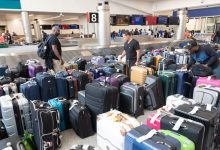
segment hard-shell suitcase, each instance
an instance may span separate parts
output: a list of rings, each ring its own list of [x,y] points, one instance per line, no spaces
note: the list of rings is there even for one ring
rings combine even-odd
[[[181,150],[195,150],[195,144],[190,140],[186,137],[175,132],[167,130],[161,130],[158,132],[165,134],[163,135],[168,135],[178,140],[181,144]]]
[[[110,110],[111,108],[116,109],[118,108],[119,102],[119,95],[118,90],[117,88],[112,86],[106,85],[99,83],[90,83],[86,85],[85,96],[85,103],[91,112],[93,127],[94,131],[96,131],[96,116],[99,114],[104,113]]]
[[[57,97],[56,88],[56,84],[55,77],[52,75],[48,73],[44,72],[45,73],[39,73],[36,75],[36,79],[41,90],[41,97],[43,101],[48,101],[50,99]]]
[[[189,93],[185,96],[188,98],[193,98],[194,89],[196,85],[196,83],[199,77],[198,76],[190,75],[189,78],[189,82],[187,83],[186,81],[186,84],[188,84],[190,88],[189,91]]]
[[[111,76],[115,78],[118,80],[119,84],[119,86],[120,86],[127,82],[131,82],[130,81],[129,77],[124,74],[120,73],[116,73]]]
[[[8,69],[8,65],[4,64],[0,64],[0,76],[4,76],[5,74],[5,70]]]
[[[165,101],[164,96],[162,83],[159,78],[155,76],[150,75],[146,77],[146,79],[144,87],[145,91],[144,89],[144,104],[145,108],[149,109],[150,110],[156,109],[161,107],[165,105]]]
[[[151,68],[146,67],[142,66],[134,66],[132,67],[131,68],[131,82],[133,82],[137,84],[143,85],[145,82],[147,74],[148,75],[153,75],[154,73],[153,69]]]
[[[209,148],[213,147],[214,141],[214,125],[216,124],[218,117],[218,111],[216,108],[212,107],[209,108],[205,106],[196,105],[192,105],[184,104],[174,109],[175,115],[190,119],[191,119],[198,122],[202,123],[205,127],[205,133],[204,137],[203,149]],[[212,111],[207,110],[205,109],[209,109]]]
[[[94,68],[90,68],[90,70],[88,70],[94,74],[94,79],[96,79],[102,76],[105,76],[105,73],[103,69],[101,68],[96,68],[98,69]]]
[[[76,96],[75,92],[79,91],[77,89],[77,80],[74,86],[74,82],[73,77],[69,76],[67,78],[66,76],[67,85],[67,89],[68,95],[67,99],[76,98]]]
[[[13,81],[12,80],[10,77],[3,76],[0,76],[0,85],[8,84]]]
[[[124,143],[125,135],[132,129],[141,125],[140,124],[136,119],[129,116],[116,110],[113,110],[97,116],[97,145],[103,150],[122,150],[124,147]]]
[[[64,77],[60,77],[55,75],[56,85],[56,92],[58,97],[61,97],[68,98],[68,83],[66,78]]]
[[[176,63],[171,59],[165,58],[160,61],[159,62],[158,66],[158,70],[167,70],[169,65],[174,64]]]
[[[20,77],[29,78],[28,67],[29,66],[21,62],[19,62],[16,67],[16,68],[18,71],[20,75]]]
[[[24,94],[24,95],[29,101],[32,100],[41,100],[41,97],[40,88],[36,81],[32,80],[29,81],[28,81],[25,83],[20,85],[20,92]]]
[[[167,136],[154,130],[153,130],[145,125],[138,126],[140,127],[135,128],[128,132],[125,138],[125,145],[124,150],[144,150],[148,149],[153,150],[181,150],[181,146],[180,142],[176,139],[170,136]]]
[[[96,80],[96,81],[101,82],[105,82],[110,85],[115,87],[118,88],[120,87],[119,84],[118,78],[117,80],[115,77],[108,77],[102,76],[97,79]]]
[[[8,136],[4,123],[0,120],[0,140],[7,138]]]
[[[20,85],[25,83],[29,80],[28,79],[20,77],[13,80],[15,81],[12,83],[15,83],[17,87],[19,93],[21,93],[20,90]]]
[[[212,78],[213,77],[199,77],[196,83],[196,85],[204,84],[208,85],[217,86],[215,87],[220,87],[220,80]]]
[[[52,150],[56,149],[61,146],[60,136],[59,129],[59,121],[60,123],[59,113],[57,109],[51,107],[48,103],[42,101],[38,101],[34,100],[36,101],[31,101],[30,107],[31,109],[34,134],[33,133],[34,137],[37,147],[38,150],[42,150],[46,149],[48,150]]]
[[[159,67],[159,63],[163,58],[163,57],[159,55],[155,57],[155,70],[157,71]]]
[[[42,72],[43,72],[43,66],[38,64],[30,64],[32,65],[28,65],[28,69],[29,77],[31,77],[31,78],[36,76],[37,73]]]
[[[19,71],[15,68],[8,68],[10,69],[6,69],[5,74],[6,77],[10,77],[12,80],[12,81],[16,78],[20,77],[20,75]]]
[[[176,73],[177,83],[177,87],[176,85],[177,89],[177,94],[178,94],[182,95],[187,96],[187,95],[189,92],[190,88],[188,84],[185,83],[188,82],[189,82],[189,73],[186,71],[177,71]]]
[[[161,129],[160,124],[160,122],[161,118],[165,115],[163,115],[159,113],[152,113],[154,114],[150,114],[147,119],[146,121],[146,125],[151,128],[156,130],[160,130]]]
[[[176,64],[184,64],[184,65],[189,63],[190,56],[186,54],[182,53],[176,53]]]
[[[78,80],[78,91],[83,90],[85,90],[85,87],[88,82],[89,84],[89,81],[88,74],[82,71],[76,71],[72,73],[72,76]]]
[[[89,110],[78,101],[76,100],[74,100],[72,104],[72,105],[69,110],[70,120],[72,127],[77,134],[80,138],[85,138],[90,136],[94,134],[94,132],[92,126],[92,120]]]
[[[81,91],[79,91],[78,94],[78,98],[79,102],[83,105],[85,105],[85,90]]]
[[[144,87],[142,86],[136,85],[130,82],[126,82],[128,83],[124,83],[120,88],[120,101],[119,110],[125,113],[127,113],[135,116],[136,117],[137,117],[143,114],[143,110],[144,92]]]
[[[203,148],[204,136],[205,130],[205,126],[202,124],[195,121],[189,120],[190,119],[185,119],[181,117],[173,115],[165,115],[165,116],[161,118],[160,123],[161,130],[162,129],[174,131],[186,137],[195,143],[195,150],[202,150]],[[178,124],[177,123],[180,118],[183,120],[182,123]],[[177,127],[178,128],[174,128],[175,124]],[[179,129],[178,127],[177,125],[179,125]]]

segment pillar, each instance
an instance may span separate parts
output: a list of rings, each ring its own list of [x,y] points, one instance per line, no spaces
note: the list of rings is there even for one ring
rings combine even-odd
[[[178,11],[179,21],[179,26],[178,26],[176,39],[179,40],[185,39],[184,38],[184,34],[186,27],[187,12],[187,10],[185,9],[181,10]]]
[[[42,36],[40,26],[37,18],[36,20],[35,18],[34,23],[34,29],[37,42],[38,41],[42,40]]]
[[[28,43],[32,43],[33,42],[32,38],[31,29],[30,23],[29,16],[28,12],[21,12],[21,16],[23,25],[23,29],[25,37],[26,42]]]
[[[110,27],[110,8],[109,3],[105,1],[106,2],[99,3],[98,5],[98,9],[97,7],[99,16],[98,19],[99,17],[98,30],[98,36],[99,46],[104,47],[109,47],[111,43],[111,39],[110,34],[111,34]]]

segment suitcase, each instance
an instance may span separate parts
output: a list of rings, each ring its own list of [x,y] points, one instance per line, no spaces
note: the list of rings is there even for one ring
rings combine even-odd
[[[121,73],[127,75],[128,75],[128,68],[127,64],[119,63],[117,64],[115,64],[115,68],[117,73]]]
[[[57,97],[56,88],[56,81],[54,76],[48,73],[44,72],[45,73],[41,72],[43,73],[38,73],[36,76],[36,80],[37,80],[39,87],[40,85],[41,93],[41,99],[44,101],[48,101],[50,99]]]
[[[20,75],[19,71],[15,68],[9,68],[11,69],[6,69],[5,74],[6,77],[10,77],[12,80],[13,81],[15,80],[13,79],[20,77]]]
[[[92,126],[92,120],[91,115],[89,111],[86,107],[81,104],[80,103],[78,100],[74,100],[72,104],[72,105],[69,110],[70,120],[72,127],[76,133],[80,138],[85,138],[90,136],[94,134],[94,132]]]
[[[0,140],[7,138],[8,138],[8,135],[4,124],[1,120],[0,123]]]
[[[147,74],[148,75],[153,75],[154,73],[152,68],[150,68],[142,66],[135,66],[131,67],[131,82],[133,82],[137,84],[143,85],[145,82]]]
[[[85,70],[85,69],[87,62],[85,59],[80,58],[78,59],[74,62],[78,64],[78,70],[86,71]]]
[[[136,117],[137,117],[143,114],[143,110],[144,96],[144,87],[142,86],[136,85],[132,83],[128,82],[126,83],[124,83],[120,88],[120,99],[119,110],[125,113],[133,115]]]
[[[13,80],[15,81],[12,83],[15,83],[17,87],[19,94],[20,92],[20,85],[25,83],[29,80],[28,79],[20,77]]]
[[[91,63],[96,66],[102,66],[105,62],[105,61],[104,57],[100,56],[93,56],[91,59]]]
[[[220,87],[220,80],[215,79],[211,77],[199,77],[196,83],[197,86],[201,84],[212,85],[213,86]]]
[[[4,76],[5,74],[6,69],[8,69],[8,65],[4,64],[0,64],[0,76]]]
[[[59,111],[60,121],[59,127],[60,131],[64,131],[66,128],[66,126],[65,117],[69,117],[64,115],[64,110],[63,103],[59,101],[67,101],[67,100],[61,97],[57,98],[56,98],[48,100],[48,104],[52,107],[57,109]],[[69,113],[66,114],[69,115]],[[68,111],[68,108],[67,109]]]
[[[155,57],[155,70],[157,71],[159,67],[159,63],[163,58],[163,57],[159,55]]]
[[[189,55],[182,53],[176,53],[176,64],[184,64],[185,65],[189,63],[190,57]]]
[[[20,75],[20,77],[27,78],[29,78],[28,67],[29,66],[21,62],[19,62],[16,67],[16,68],[18,71]]]
[[[0,76],[0,85],[8,84],[13,81],[12,80],[10,77],[3,76]]]
[[[95,80],[99,82],[103,82],[115,87],[118,88],[120,87],[119,84],[118,78],[117,80],[115,77],[108,77],[102,76],[97,79]]]
[[[207,149],[212,148],[214,143],[213,144],[214,138],[214,125],[216,124],[218,117],[218,112],[216,108],[212,107],[211,106],[211,111],[206,110],[205,106],[193,105],[184,104],[174,109],[174,113],[175,115],[190,119],[191,119],[198,122],[202,123],[205,127],[204,141],[203,145],[203,149]]]
[[[64,63],[64,66],[66,70],[70,70],[75,69],[73,70],[78,70],[78,65],[75,63]]]
[[[170,64],[169,66],[168,64],[167,70],[174,71],[182,69],[183,66],[184,68],[184,65],[180,64]]]
[[[202,124],[195,121],[194,121],[187,119],[182,118],[178,116],[172,115],[165,115],[160,121],[160,125],[161,129],[173,131],[177,132],[177,133],[182,135],[186,137],[195,143],[195,150],[202,150],[203,148],[204,136],[205,130],[205,126]],[[174,131],[174,127],[179,119],[179,118],[184,119],[182,123],[179,128],[179,130],[177,127]]]
[[[131,82],[130,81],[129,77],[124,74],[118,73],[116,73],[111,76],[117,79],[119,83],[119,87],[125,83],[127,82]]]
[[[11,136],[13,137],[9,137],[5,139],[0,140],[0,149],[3,150],[12,150],[7,148],[10,148],[12,147],[13,150],[15,150],[17,149],[17,142],[21,140],[22,139],[18,136]],[[10,146],[7,144],[10,143]],[[8,149],[5,149],[6,148]]]
[[[164,71],[159,73],[159,77],[162,82],[163,86],[165,99],[170,95],[176,94],[176,74],[173,72],[168,72]]]
[[[170,136],[178,140],[181,144],[181,150],[195,150],[195,144],[190,140],[186,137],[175,132],[167,130],[161,130],[158,132],[162,133],[167,136]]]
[[[72,73],[72,76],[77,79],[78,83],[78,91],[83,90],[85,90],[85,87],[87,83],[89,83],[88,73],[87,75],[85,72],[81,71],[76,71]]]
[[[43,72],[43,66],[38,64],[30,64],[32,65],[28,65],[28,69],[29,77],[31,78],[35,77],[37,73],[42,72]]]
[[[220,87],[209,86],[203,85],[205,86],[198,86],[194,88],[194,90],[193,99],[197,102],[195,103],[207,105],[208,104],[212,105],[213,107],[217,107],[220,99]]]
[[[155,57],[151,56],[145,57],[144,55],[142,58],[142,63],[147,67],[151,67],[155,65]]]
[[[160,113],[152,113],[154,114],[150,114],[147,119],[146,121],[146,125],[151,128],[156,130],[160,130],[161,129],[160,125],[160,121],[163,116],[166,116]]]
[[[188,92],[189,94],[190,86],[187,84],[185,83],[189,82],[189,73],[186,71],[178,71],[176,72],[177,84],[177,94],[178,94],[182,95],[187,96]]]
[[[186,81],[186,83],[189,87],[189,93],[185,96],[188,98],[193,98],[194,89],[196,85],[196,83],[199,77],[197,76],[191,75],[190,73],[189,78],[189,82],[187,83]]]
[[[36,81],[32,80],[29,81],[28,81],[25,83],[20,85],[20,92],[24,94],[23,95],[30,101],[31,100],[41,100],[41,97],[40,88]]]
[[[94,75],[94,79],[96,79],[102,76],[105,76],[105,73],[103,69],[101,68],[96,68],[98,69],[92,68],[90,68],[89,72],[92,72]]]
[[[165,101],[164,96],[162,83],[159,78],[155,76],[150,75],[146,77],[146,81],[145,82],[146,84],[144,86],[144,107],[150,110],[158,109],[159,108],[165,105]]]
[[[118,108],[119,102],[119,96],[118,90],[117,88],[112,86],[106,85],[99,83],[90,83],[86,85],[85,96],[85,103],[86,105],[89,109],[91,113],[93,126],[94,131],[96,131],[96,116],[99,114],[104,113],[110,110],[111,108],[116,109]]]
[[[36,101],[31,101],[30,105],[32,116],[33,128],[34,132],[33,133],[34,137],[37,147],[38,150],[42,150],[46,149],[49,150],[53,150],[58,148],[62,145],[61,144],[59,129],[59,121],[60,123],[59,113],[57,109],[51,107],[48,103],[42,101],[38,101],[34,100]]]
[[[75,98],[77,98],[77,93],[78,95],[77,91],[78,93],[78,84],[77,79],[76,79],[71,76],[67,76],[69,77],[66,77],[68,89],[68,99]]]
[[[116,74],[116,69],[114,68],[108,67],[104,67],[102,68],[105,73],[105,76],[111,77],[115,72]]]
[[[170,59],[172,59],[175,63],[176,61],[176,54],[174,52],[170,52],[166,51],[164,54],[164,57]]]
[[[97,116],[97,145],[103,150],[122,150],[124,147],[124,143],[125,135],[132,129],[136,127],[140,126],[140,124],[136,119],[129,116],[116,110],[113,110]]]
[[[68,72],[64,71],[60,71],[56,73],[56,77],[67,77],[69,75]]]
[[[170,136],[167,136],[154,130],[153,130],[145,125],[138,126],[140,127],[135,128],[128,132],[125,138],[125,145],[124,150],[149,150],[179,150],[181,149],[181,145],[179,141],[176,139]],[[162,143],[164,144],[161,144]]]
[[[4,95],[4,91],[2,86],[0,86],[0,97]],[[1,117],[0,116],[0,118],[1,118]]]
[[[85,105],[85,90],[81,91],[79,91],[78,94],[78,98],[79,102],[83,105]]]
[[[165,58],[160,61],[159,62],[158,66],[158,70],[163,70],[161,71],[167,70],[169,65],[174,64],[175,64],[175,60],[174,62],[173,60],[168,58]]]
[[[1,87],[3,88],[4,95],[8,95],[13,94],[18,92],[17,87],[15,83],[11,83],[9,84],[5,84]]]
[[[68,92],[69,90],[68,86],[68,82],[66,78],[64,77],[60,77],[56,75],[55,74],[56,86],[56,92],[58,97],[68,98],[69,96]]]

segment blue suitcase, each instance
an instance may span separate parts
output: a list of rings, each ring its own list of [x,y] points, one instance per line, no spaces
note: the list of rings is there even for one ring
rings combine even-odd
[[[115,68],[107,67],[103,67],[104,73],[105,71],[105,76],[111,77],[109,76],[112,76],[115,72],[116,74],[116,69]]]
[[[0,67],[0,76],[4,76],[5,74],[6,69],[8,69],[8,65],[4,64],[1,64]]]
[[[56,88],[57,96],[60,97],[68,98],[69,97],[68,94],[68,83],[66,78],[64,77],[57,77],[57,75],[55,75],[56,83]]]
[[[40,88],[36,81],[32,80],[29,81],[25,83],[20,85],[20,92],[24,94],[24,95],[29,101],[32,100],[41,100]]]
[[[181,145],[179,141],[177,139],[173,138],[170,136],[165,136],[165,135],[158,132],[152,136],[153,137],[147,139],[140,142],[136,141],[141,137],[146,136],[152,129],[146,126],[147,125],[142,125],[136,128],[135,128],[128,132],[125,138],[124,150],[179,150],[181,149]]]
[[[190,91],[188,90],[190,90],[190,86],[187,84],[185,84],[189,82],[189,73],[186,71],[178,71],[176,72],[177,84],[177,94],[184,95],[182,96],[187,96]]]
[[[88,70],[94,74],[94,79],[96,79],[102,76],[105,76],[105,74],[104,70],[100,68],[96,69],[94,68],[90,68],[90,70]]]
[[[45,72],[40,72],[42,73],[37,73],[36,78],[36,82],[37,80],[39,87],[40,85],[41,93],[41,98],[42,100],[47,102],[50,99],[57,97],[56,88],[56,81],[54,76],[50,74]]]
[[[65,71],[60,71],[56,73],[56,77],[67,77],[68,75],[69,74]]]
[[[59,111],[60,117],[60,121],[59,128],[62,132],[63,131],[66,129],[65,119],[64,112],[63,104],[58,100],[61,98],[56,98],[48,100],[48,104],[52,107],[57,109]]]

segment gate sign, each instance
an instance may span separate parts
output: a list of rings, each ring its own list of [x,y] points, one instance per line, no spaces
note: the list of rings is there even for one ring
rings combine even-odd
[[[0,0],[0,9],[21,9],[21,5],[20,0]]]
[[[98,13],[91,13],[90,11],[89,16],[89,23],[98,23],[99,22]]]

